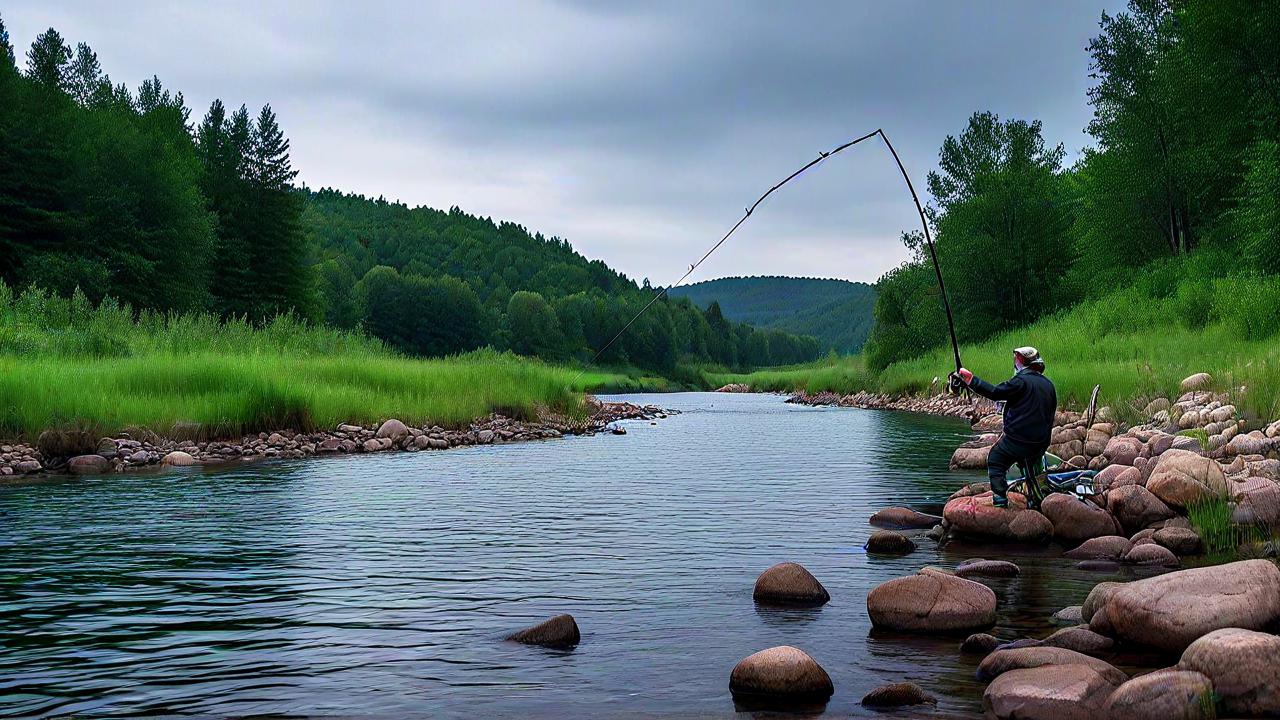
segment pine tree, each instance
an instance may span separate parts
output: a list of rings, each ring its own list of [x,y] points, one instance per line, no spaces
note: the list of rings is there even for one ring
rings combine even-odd
[[[67,74],[67,83],[69,92],[73,98],[83,106],[87,107],[94,103],[95,99],[100,99],[103,86],[110,87],[109,81],[104,78],[97,56],[88,45],[82,42],[77,45],[74,59],[70,63]]]
[[[15,56],[8,32],[2,17],[0,17],[0,71],[9,70],[15,67]]]
[[[67,87],[68,70],[71,57],[71,49],[56,30],[49,28],[36,39],[27,54],[28,65],[27,70],[27,77],[43,87],[65,91]]]
[[[289,312],[310,318],[317,316],[319,311],[306,239],[301,223],[302,205],[291,184],[298,174],[291,166],[289,141],[285,137],[270,106],[266,104],[260,112],[252,132],[252,150],[247,167],[253,200],[252,263],[250,274],[255,307],[254,318],[264,321],[277,314]]]

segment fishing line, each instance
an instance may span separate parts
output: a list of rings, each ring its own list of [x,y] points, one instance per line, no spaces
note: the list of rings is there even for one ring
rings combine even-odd
[[[829,151],[819,152],[818,157],[810,161],[770,188],[746,208],[742,217],[671,285],[659,289],[654,295],[604,346],[600,348],[574,378],[574,383],[591,366],[653,305],[668,294],[670,289],[680,286],[692,273],[727,241],[752,215],[759,205],[771,195],[790,182],[827,159],[851,147],[876,136],[881,138],[892,155],[909,191],[918,213],[938,283],[947,319],[957,372],[962,366],[952,312],[926,217],[910,178],[899,156],[882,129],[877,130],[837,146]]]

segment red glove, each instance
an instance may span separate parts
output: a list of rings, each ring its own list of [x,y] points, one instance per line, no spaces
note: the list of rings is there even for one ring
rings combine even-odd
[[[969,370],[962,367],[957,372],[957,373],[965,385],[970,385],[975,375]]]

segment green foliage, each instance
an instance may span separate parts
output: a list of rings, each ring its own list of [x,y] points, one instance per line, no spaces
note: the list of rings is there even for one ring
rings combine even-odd
[[[1273,140],[1265,139],[1256,142],[1246,150],[1245,161],[1247,169],[1241,184],[1237,208],[1231,213],[1230,224],[1239,237],[1243,264],[1261,273],[1280,274],[1280,144]]]
[[[562,353],[565,343],[556,314],[550,305],[540,293],[527,291],[519,291],[511,295],[508,305],[506,317],[510,348],[518,354],[553,358]]]

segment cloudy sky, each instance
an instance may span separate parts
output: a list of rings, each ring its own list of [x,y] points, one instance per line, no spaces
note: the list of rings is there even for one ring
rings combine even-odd
[[[53,25],[71,42],[90,43],[114,81],[135,85],[153,74],[184,94],[197,119],[215,96],[252,110],[270,102],[293,143],[293,161],[305,183],[442,208],[452,206],[569,239],[577,249],[632,276],[669,284],[730,226],[756,196],[819,152],[881,126],[889,134],[920,187],[945,134],[958,132],[975,109],[1043,121],[1049,141],[1063,143],[1073,158],[1086,143],[1088,62],[1085,46],[1102,12],[1120,9],[1115,0],[1066,0],[1062,2],[748,2],[735,0],[628,3],[548,2],[130,2],[118,3],[9,0],[2,12],[20,56],[38,33]],[[897,236],[918,221],[890,158],[881,146],[864,142],[774,196],[692,279],[748,274],[785,274],[871,281],[905,257]]]

